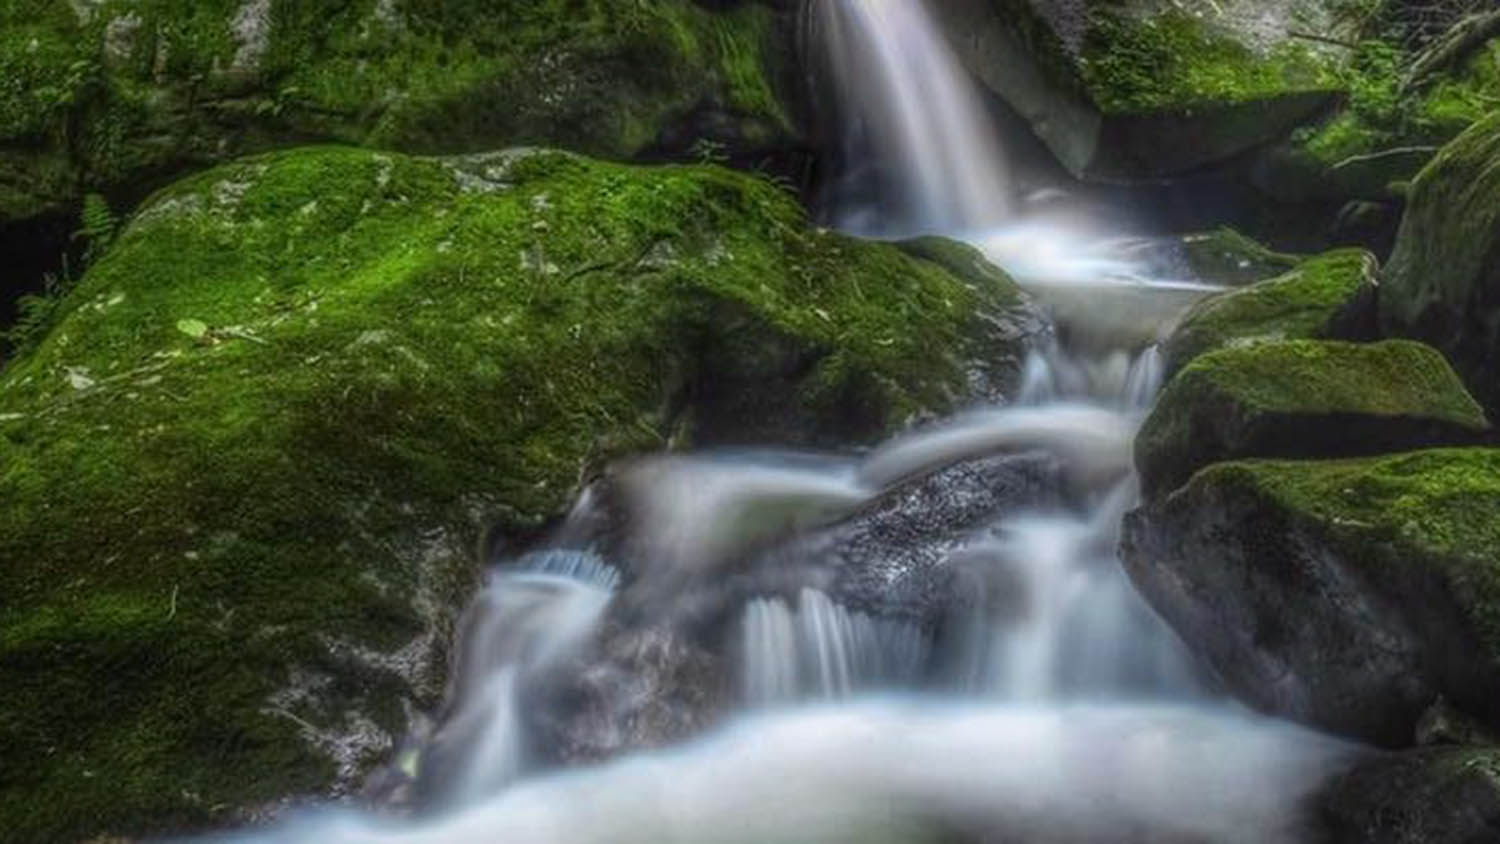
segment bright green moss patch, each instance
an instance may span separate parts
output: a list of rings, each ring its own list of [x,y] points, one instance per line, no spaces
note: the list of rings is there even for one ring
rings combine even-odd
[[[1204,352],[1232,345],[1291,339],[1363,339],[1374,330],[1375,258],[1362,250],[1343,250],[1308,259],[1286,275],[1206,298],[1187,313],[1165,347],[1170,369],[1174,371]]]
[[[1184,390],[1201,386],[1233,396],[1235,401],[1257,412],[1325,413],[1332,412],[1378,415],[1423,415],[1474,428],[1487,427],[1483,412],[1465,390],[1441,355],[1421,344],[1396,340],[1370,345],[1329,342],[1291,341],[1228,349],[1199,357],[1178,376]]]
[[[1329,341],[1289,340],[1225,348],[1198,356],[1170,380],[1136,438],[1135,457],[1145,490],[1153,496],[1176,488],[1203,467],[1216,462],[1253,457],[1349,456],[1410,449],[1426,445],[1467,444],[1478,440],[1489,428],[1486,417],[1438,351],[1406,340],[1364,345]]]
[[[1331,89],[1334,81],[1321,59],[1303,46],[1288,42],[1264,56],[1187,12],[1175,9],[1148,16],[1097,6],[1090,11],[1091,21],[1078,66],[1085,85],[1098,106],[1107,113],[1149,112],[1241,103],[1281,96],[1288,93]]]
[[[922,409],[944,410],[965,393],[968,361],[1020,352],[987,344],[981,314],[1004,316],[1021,298],[1003,274],[965,279],[889,246],[812,229],[794,198],[767,182],[715,167],[634,168],[541,151],[427,160],[344,148],[310,148],[242,160],[189,178],[153,198],[64,302],[42,342],[0,374],[0,759],[28,760],[0,767],[0,826],[19,841],[157,832],[221,822],[262,800],[328,787],[337,768],[325,751],[367,718],[388,735],[401,732],[400,700],[431,707],[441,689],[445,630],[474,583],[476,538],[492,523],[523,533],[559,512],[585,476],[612,457],[677,441],[839,440],[880,435]],[[383,750],[372,745],[337,769],[344,785]]]

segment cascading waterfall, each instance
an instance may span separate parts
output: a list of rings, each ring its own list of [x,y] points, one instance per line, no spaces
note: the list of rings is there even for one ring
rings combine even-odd
[[[1162,379],[1161,355],[1148,341],[1203,286],[1155,280],[1130,243],[1080,243],[1072,233],[1009,218],[1005,162],[976,92],[917,0],[814,0],[853,130],[881,159],[885,194],[874,207],[842,209],[844,224],[868,232],[938,231],[969,237],[1032,289],[1060,293],[1059,319],[1070,320],[1069,301],[1116,312],[1107,326],[1084,318],[1030,356],[1011,405],[972,411],[856,455],[755,451],[645,457],[613,468],[606,491],[589,489],[547,549],[502,566],[468,614],[448,703],[421,756],[429,798],[412,818],[326,811],[245,836],[266,842],[690,842],[986,840],[1193,842],[1301,841],[1297,805],[1354,749],[1300,728],[1251,715],[1217,697],[1177,638],[1134,593],[1115,556],[1120,518],[1136,499],[1130,442]],[[1056,493],[959,524],[925,551],[946,604],[935,614],[848,603],[839,581],[848,543],[876,542],[895,529],[879,521],[886,506],[899,515],[927,506],[920,481],[995,454],[1038,454],[1059,464]],[[677,676],[661,666],[682,653],[702,691],[731,686],[719,731],[679,748],[638,751],[601,764],[556,772],[537,759],[526,707],[561,676],[608,682],[565,687],[575,704],[583,689],[617,689],[607,712],[627,711]],[[893,589],[915,564],[886,554],[869,576]],[[1097,298],[1102,286],[1127,290],[1131,308]],[[619,664],[648,667],[654,679],[623,677]],[[633,639],[618,631],[645,623]]]

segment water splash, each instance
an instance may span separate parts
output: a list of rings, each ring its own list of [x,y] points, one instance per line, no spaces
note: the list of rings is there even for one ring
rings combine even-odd
[[[825,592],[803,588],[794,607],[780,597],[758,598],[747,603],[741,622],[740,660],[742,667],[742,695],[751,706],[810,699],[836,699],[872,689],[910,687],[920,680],[930,647],[919,627],[904,621],[877,618],[839,606]]]

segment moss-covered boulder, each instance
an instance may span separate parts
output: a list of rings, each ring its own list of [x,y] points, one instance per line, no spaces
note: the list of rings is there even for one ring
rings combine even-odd
[[[1444,149],[1416,180],[1394,253],[1390,259],[1380,299],[1380,316],[1383,329],[1391,334],[1419,338],[1443,350],[1485,406],[1500,410],[1500,116],[1500,112],[1476,125]]]
[[[1327,841],[1337,844],[1472,844],[1500,840],[1500,748],[1447,747],[1375,757],[1338,776],[1325,786],[1315,800]]]
[[[1275,251],[1231,228],[1224,227],[1215,230],[1184,235],[1179,238],[1181,258],[1193,280],[1228,287],[1236,287],[1280,276],[1296,268],[1303,261],[1299,256]]]
[[[1285,275],[1207,298],[1190,309],[1163,347],[1169,376],[1201,354],[1219,348],[1290,339],[1372,340],[1376,334],[1375,303],[1378,265],[1373,256],[1361,250],[1342,250],[1306,260]]]
[[[788,145],[793,118],[780,96],[793,89],[791,14],[756,2],[712,9],[688,0],[543,0],[525,3],[467,0],[17,0],[0,5],[0,221],[28,218],[73,203],[89,189],[132,194],[142,182],[251,151],[317,139],[427,153],[471,152],[518,144],[548,144],[613,159],[651,153],[736,154],[753,163],[761,151]]]
[[[1239,697],[1259,708],[1343,734],[1395,747],[1413,744],[1418,718],[1441,695],[1470,714],[1500,725],[1500,519],[1500,450],[1479,448],[1424,451],[1351,460],[1236,462],[1211,466],[1182,488],[1129,515],[1122,543],[1127,569],[1145,596]]]
[[[1148,497],[1168,493],[1210,463],[1252,457],[1331,457],[1381,453],[1431,445],[1475,443],[1490,429],[1486,417],[1438,352],[1407,340],[1364,345],[1344,342],[1292,340],[1226,348],[1197,357],[1170,381],[1144,424],[1135,441],[1135,462]]]
[[[810,228],[797,201],[772,183],[715,167],[636,168],[535,150],[432,160],[346,148],[307,148],[244,159],[185,180],[151,199],[59,308],[47,333],[0,375],[0,759],[0,826],[12,840],[76,840],[100,833],[143,834],[225,821],[281,795],[348,787],[405,727],[404,706],[432,706],[440,696],[449,629],[478,575],[477,540],[490,525],[521,534],[559,513],[581,481],[611,456],[673,443],[875,437],[925,409],[946,410],[970,392],[976,360],[1021,358],[1021,348],[994,345],[994,323],[1032,318],[1015,287],[990,270],[979,284],[891,247]]]
[[[1298,0],[1269,9],[1251,0],[1192,0],[1170,4],[1147,1],[1062,3],[1051,0],[956,0],[932,5],[964,61],[979,79],[1023,116],[1075,176],[1105,179],[1139,179],[1184,174],[1281,138],[1331,104],[1342,86],[1334,70],[1338,60],[1325,43],[1288,37],[1287,31],[1307,25],[1317,32],[1334,4],[1318,0]]]

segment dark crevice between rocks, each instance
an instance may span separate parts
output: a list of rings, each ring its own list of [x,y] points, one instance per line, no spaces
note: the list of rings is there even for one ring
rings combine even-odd
[[[57,293],[82,271],[83,245],[73,234],[77,229],[77,215],[71,211],[47,214],[21,221],[0,221],[0,292],[0,366],[13,355],[13,346],[8,334],[22,316],[22,297]]]

